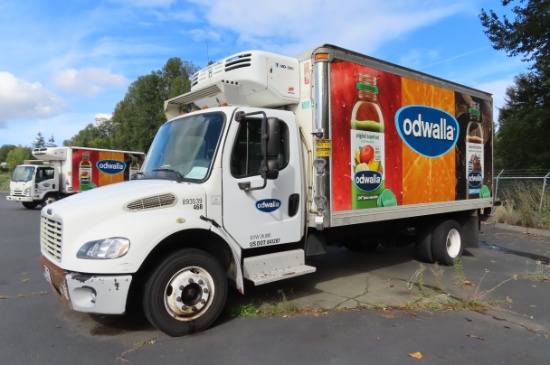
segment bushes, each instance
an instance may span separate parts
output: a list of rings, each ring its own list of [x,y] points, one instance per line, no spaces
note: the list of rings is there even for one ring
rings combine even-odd
[[[7,192],[9,188],[9,185],[11,174],[9,171],[5,171],[2,169],[0,169],[0,192]]]
[[[542,190],[542,187],[538,187],[531,184],[527,184],[519,182],[515,182],[511,188],[505,190],[502,194],[502,199],[503,204],[495,209],[493,216],[496,222],[533,228],[550,229],[550,192],[546,189],[542,207],[540,206]]]

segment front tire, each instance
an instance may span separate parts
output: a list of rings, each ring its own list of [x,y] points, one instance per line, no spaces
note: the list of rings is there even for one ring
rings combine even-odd
[[[51,194],[49,195],[48,195],[42,200],[41,205],[43,207],[47,205],[51,204],[57,201],[58,200],[56,196],[52,194]]]
[[[38,205],[38,203],[34,202],[22,202],[22,205],[27,209],[31,209],[31,210],[36,208]]]
[[[145,285],[143,300],[144,313],[151,324],[163,332],[174,337],[180,336],[204,330],[211,326],[221,313],[226,303],[228,284],[223,270],[219,262],[206,252],[196,249],[183,249],[169,256],[159,264],[147,281]]]
[[[459,223],[453,220],[445,220],[436,226],[432,234],[432,252],[434,261],[443,265],[453,265],[455,259],[461,257],[464,249],[464,242],[462,233],[462,229]]]

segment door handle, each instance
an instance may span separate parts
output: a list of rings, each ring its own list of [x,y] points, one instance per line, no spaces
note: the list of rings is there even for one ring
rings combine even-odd
[[[300,202],[299,196],[300,198],[299,194],[295,193],[296,194],[291,194],[289,197],[289,204],[288,213],[289,217],[292,217],[297,214],[299,207],[299,200]]]

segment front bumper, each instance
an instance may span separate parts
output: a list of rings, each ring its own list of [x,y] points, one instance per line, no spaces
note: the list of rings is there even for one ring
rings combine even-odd
[[[46,279],[49,283],[52,291],[65,306],[76,311],[89,313],[110,314],[122,314],[125,312],[127,299],[132,278],[132,275],[97,275],[83,274],[68,272],[58,267],[42,255],[41,259],[42,271]]]
[[[9,201],[22,202],[33,202],[33,197],[21,196],[13,196],[9,195],[5,198]]]

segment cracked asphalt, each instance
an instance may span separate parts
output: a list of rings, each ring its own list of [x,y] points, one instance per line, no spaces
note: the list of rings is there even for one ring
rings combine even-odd
[[[316,273],[258,287],[247,286],[245,296],[230,294],[227,313],[208,331],[181,338],[171,338],[152,328],[138,312],[122,316],[95,316],[66,310],[51,293],[40,271],[38,238],[39,210],[30,211],[5,200],[5,193],[0,195],[0,363],[6,364],[148,364],[161,361],[168,364],[249,364],[259,362],[266,364],[392,364],[401,363],[449,364],[547,364],[550,356],[550,318],[549,309],[550,283],[544,279],[549,276],[550,238],[547,232],[489,224],[482,225],[481,247],[466,251],[460,266],[450,267],[422,264],[415,260],[412,248],[381,248],[374,254],[355,253],[333,246],[328,254],[310,259],[308,263],[317,267]],[[263,308],[274,304],[290,304],[298,313],[235,318],[228,312],[248,305]],[[459,303],[473,303],[478,311],[461,309]]]

